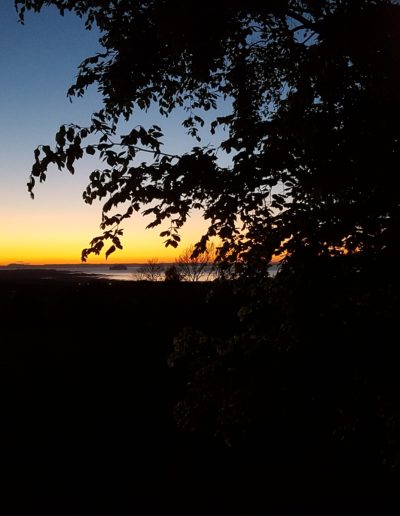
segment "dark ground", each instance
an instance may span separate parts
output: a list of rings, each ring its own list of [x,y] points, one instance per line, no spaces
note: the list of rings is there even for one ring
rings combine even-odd
[[[393,498],[398,492],[392,466],[371,475],[368,469],[375,459],[362,460],[369,452],[369,443],[381,442],[372,422],[380,420],[357,399],[354,410],[357,414],[365,412],[366,425],[357,422],[360,432],[352,432],[352,410],[338,416],[345,441],[330,448],[330,459],[318,458],[318,438],[324,432],[314,428],[331,425],[331,411],[324,417],[316,400],[320,387],[333,398],[332,407],[343,395],[346,406],[353,403],[347,390],[359,391],[362,380],[350,383],[345,378],[347,369],[368,371],[377,360],[374,356],[360,369],[338,338],[342,329],[335,328],[335,318],[319,303],[299,309],[304,342],[310,341],[310,354],[299,355],[291,367],[279,365],[280,355],[263,356],[259,364],[251,364],[246,382],[258,373],[266,393],[259,397],[257,409],[274,399],[267,392],[270,386],[289,407],[289,416],[273,405],[267,407],[273,423],[277,413],[283,424],[262,426],[253,444],[231,449],[219,445],[207,432],[183,433],[178,431],[172,409],[185,387],[178,373],[166,365],[174,337],[184,326],[193,326],[220,336],[230,332],[236,320],[237,302],[227,294],[207,301],[210,284],[127,282],[102,280],[55,271],[0,271],[1,370],[0,405],[1,409],[0,460],[2,473],[0,504],[1,515],[147,515],[313,515],[398,514]],[[385,441],[390,447],[396,439],[396,420],[391,421],[392,408],[383,408],[389,437]],[[319,352],[322,331],[327,352],[317,359],[328,363],[328,369],[317,371],[309,358]],[[347,341],[357,343],[357,353],[368,344],[369,329],[365,326],[358,342],[350,330]],[[395,380],[381,381],[387,373],[380,373],[378,385],[398,385],[394,361],[383,359],[391,364],[388,370]],[[373,380],[358,399],[380,399],[367,393],[375,388]],[[383,345],[389,338],[389,329],[380,333]],[[288,375],[288,385],[280,385],[283,373]],[[380,444],[370,452],[378,457]],[[310,311],[310,325],[306,318],[306,310]],[[318,324],[317,311],[323,313]],[[337,449],[345,458],[335,456]]]
[[[80,515],[95,514],[121,515],[126,514],[207,514],[221,506],[227,510],[233,500],[225,466],[225,462],[209,443],[193,441],[177,433],[171,410],[176,394],[176,381],[167,365],[167,356],[171,352],[173,335],[185,324],[200,322],[204,326],[217,324],[215,309],[204,304],[207,285],[202,285],[104,281],[53,271],[0,271],[1,369],[1,467],[3,475],[0,504],[9,503],[0,514]]]

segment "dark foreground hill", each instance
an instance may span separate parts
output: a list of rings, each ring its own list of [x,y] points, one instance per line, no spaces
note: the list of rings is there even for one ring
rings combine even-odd
[[[0,388],[1,417],[0,444],[1,483],[0,514],[81,515],[95,514],[182,515],[396,514],[397,493],[399,403],[395,340],[389,340],[396,326],[398,302],[385,303],[388,296],[398,299],[397,292],[381,288],[378,279],[368,297],[361,287],[335,279],[313,282],[272,293],[263,317],[256,318],[258,326],[232,342],[228,336],[238,334],[237,312],[243,300],[224,287],[210,298],[211,283],[114,282],[60,272],[36,271],[2,271],[0,277],[1,369]],[[175,336],[187,326],[214,336],[217,347],[228,341],[238,346],[234,350],[214,352],[209,342],[199,354],[194,348],[172,355],[179,368],[167,367]],[[254,338],[254,334],[268,335],[268,342]],[[186,342],[199,342],[189,331]],[[181,412],[174,409],[181,400]]]

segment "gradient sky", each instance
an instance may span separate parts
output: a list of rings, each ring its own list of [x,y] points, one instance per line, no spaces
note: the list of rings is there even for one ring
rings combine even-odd
[[[100,204],[89,206],[83,202],[82,196],[91,168],[96,168],[88,159],[78,162],[75,176],[56,170],[48,174],[46,182],[36,186],[34,201],[30,199],[26,186],[33,159],[33,151],[38,144],[53,144],[55,133],[61,124],[72,122],[85,125],[90,121],[90,114],[100,108],[100,98],[94,88],[82,99],[75,99],[72,104],[66,97],[66,91],[76,76],[78,63],[98,50],[98,33],[85,31],[82,20],[70,14],[63,17],[53,8],[46,8],[40,14],[28,13],[24,27],[18,23],[12,0],[2,0],[0,4],[0,68],[1,72],[0,121],[0,265],[19,261],[32,263],[79,263],[82,248],[87,247],[91,238],[100,234],[99,225],[101,210]],[[184,247],[196,241],[205,226],[200,216],[194,214],[188,226],[182,231],[182,245],[176,250],[165,248],[158,234],[163,228],[145,231],[146,220],[139,215],[125,223],[124,250],[110,255],[109,262],[142,262],[157,256],[162,261],[173,261]],[[139,113],[131,125],[158,123],[167,136],[165,151],[178,153],[194,144],[185,134],[175,116],[167,120]],[[89,258],[89,263],[105,262],[104,256]]]

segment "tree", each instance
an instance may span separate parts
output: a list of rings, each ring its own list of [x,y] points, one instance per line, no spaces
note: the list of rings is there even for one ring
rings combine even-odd
[[[196,282],[203,278],[207,280],[214,274],[214,263],[216,259],[216,250],[215,245],[209,243],[204,251],[200,253],[196,253],[193,245],[188,246],[187,248],[183,250],[176,260],[176,263],[182,279],[188,281]]]
[[[162,277],[164,272],[164,268],[159,262],[157,258],[153,258],[148,260],[146,264],[139,268],[138,272],[140,279],[148,281],[160,281]]]
[[[178,246],[180,230],[194,208],[202,210],[209,227],[194,248],[196,254],[204,251],[210,238],[218,237],[222,243],[218,254],[224,259],[260,269],[268,265],[274,253],[285,257],[285,264],[292,265],[306,257],[343,254],[396,257],[400,254],[397,232],[400,215],[399,197],[394,187],[399,159],[400,23],[400,6],[393,0],[303,0],[172,2],[162,1],[15,0],[22,23],[26,9],[40,11],[44,6],[55,5],[62,15],[67,9],[86,19],[86,28],[99,27],[103,51],[84,60],[68,96],[82,96],[89,85],[95,84],[103,97],[103,107],[93,114],[89,126],[62,125],[55,136],[56,146],[42,145],[37,148],[28,186],[32,196],[36,181],[44,181],[50,164],[74,173],[76,162],[86,154],[98,157],[105,167],[93,171],[83,199],[89,204],[98,198],[104,202],[101,224],[103,234],[93,239],[81,258],[102,252],[105,241],[111,242],[105,257],[121,247],[122,223],[137,210],[153,217],[148,227],[166,226],[160,233],[166,246]],[[182,114],[182,124],[198,143],[181,156],[171,155],[162,145],[163,132],[159,125],[135,126],[136,110],[147,110],[155,104],[165,118],[177,109]],[[206,131],[221,137],[214,147],[205,144],[201,135]],[[121,135],[118,131],[119,120],[131,121],[130,131]],[[220,106],[232,105],[229,115],[220,116]],[[142,155],[152,156],[152,161],[139,163]],[[113,212],[122,205],[126,211]]]

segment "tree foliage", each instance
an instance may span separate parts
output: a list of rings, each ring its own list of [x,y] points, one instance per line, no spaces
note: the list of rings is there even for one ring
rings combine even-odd
[[[74,173],[76,164],[86,154],[99,158],[104,166],[93,171],[83,197],[86,202],[103,201],[102,232],[82,253],[82,259],[101,252],[106,241],[111,242],[106,255],[121,247],[122,223],[137,210],[153,218],[147,227],[165,226],[160,234],[167,246],[178,246],[180,230],[194,209],[201,209],[209,227],[194,249],[202,253],[211,237],[221,240],[220,256],[233,262],[268,264],[274,254],[285,256],[288,265],[300,257],[352,253],[398,255],[399,196],[394,185],[399,160],[400,6],[389,0],[302,0],[170,2],[165,0],[136,1],[132,0],[15,0],[22,22],[26,10],[39,11],[50,4],[84,18],[87,28],[99,27],[103,51],[82,61],[76,80],[67,95],[81,97],[92,84],[102,93],[103,105],[94,113],[88,126],[62,125],[55,137],[55,146],[42,145],[37,148],[28,186],[32,196],[36,181],[44,181],[50,164]],[[194,147],[181,156],[171,155],[163,145],[163,129],[149,120],[148,128],[135,125],[135,113],[155,106],[165,118],[178,109],[182,116],[182,124],[195,141]],[[201,135],[205,131],[223,135],[215,146],[204,145]],[[118,128],[121,120],[129,122],[130,130],[121,135]],[[220,105],[231,105],[231,113],[221,117]],[[144,155],[152,159],[140,162]]]

